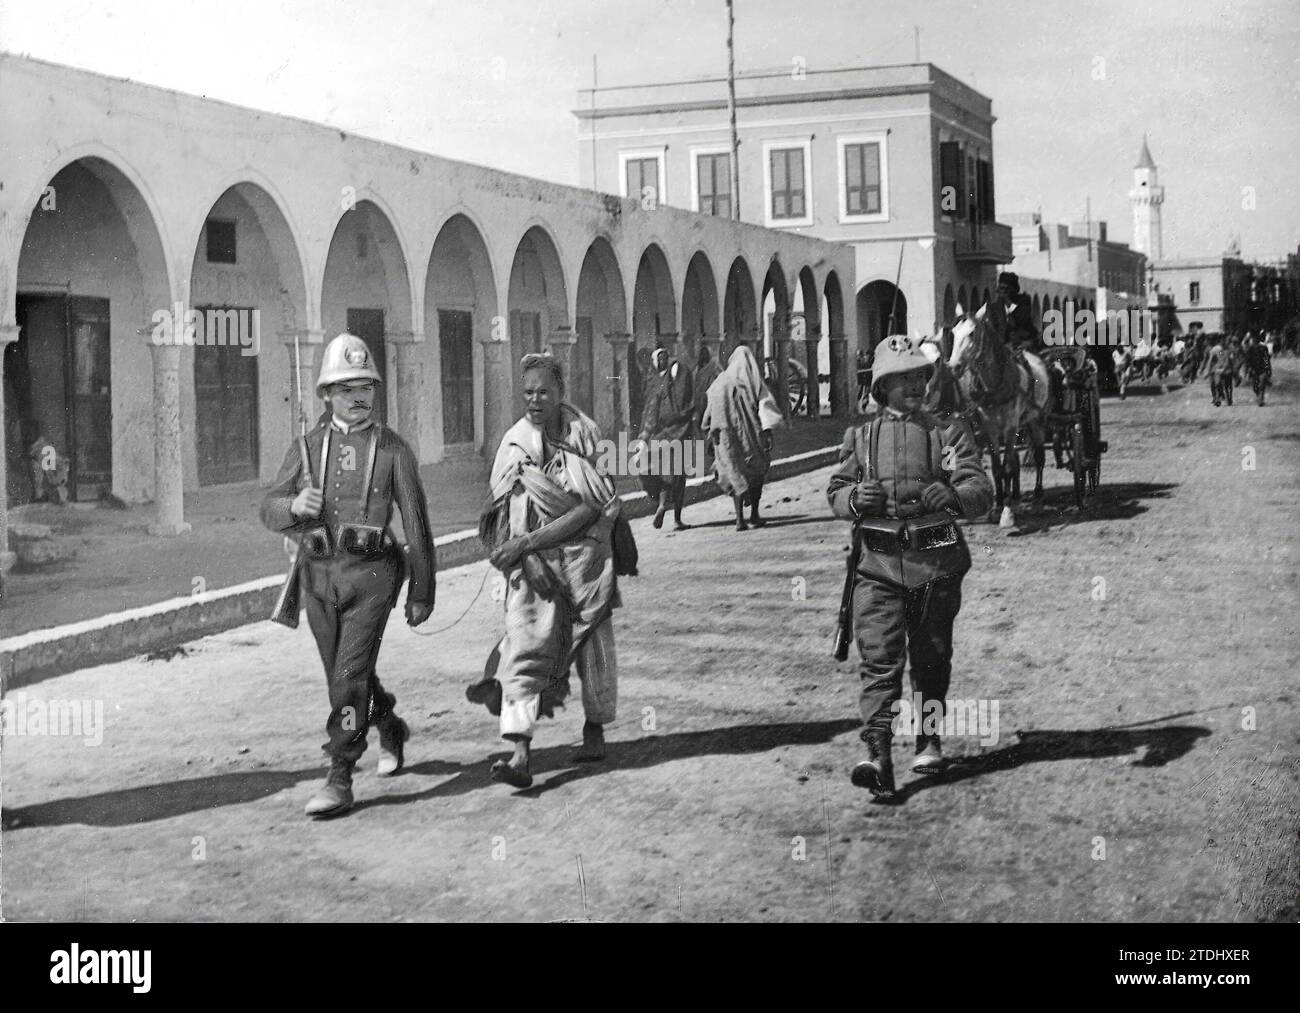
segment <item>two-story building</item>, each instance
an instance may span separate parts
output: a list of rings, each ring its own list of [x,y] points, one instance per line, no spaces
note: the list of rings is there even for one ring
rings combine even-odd
[[[579,122],[580,173],[583,185],[653,202],[849,243],[855,251],[857,333],[827,335],[831,343],[847,336],[852,351],[870,348],[891,331],[931,331],[953,321],[957,305],[980,306],[994,286],[998,266],[1012,261],[1011,229],[995,220],[992,101],[930,63],[828,70],[809,70],[797,64],[787,71],[743,74],[735,79],[737,154],[733,167],[727,79],[715,78],[580,91],[575,115]],[[799,315],[813,313],[802,291],[787,292],[776,279],[764,286],[764,319],[737,323],[771,345],[793,330],[813,330]],[[700,322],[682,319],[687,340]]]
[[[1223,255],[1218,257],[1174,259],[1159,262],[1152,267],[1153,295],[1158,308],[1160,336],[1166,338],[1196,330],[1231,334],[1247,330],[1280,330],[1296,315],[1296,301],[1293,273],[1286,258],[1270,262],[1247,262],[1236,256]]]

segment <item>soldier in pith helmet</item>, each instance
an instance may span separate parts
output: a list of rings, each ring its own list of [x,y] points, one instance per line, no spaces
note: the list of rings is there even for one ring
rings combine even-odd
[[[301,596],[324,667],[331,706],[324,749],[331,762],[327,780],[307,804],[306,813],[316,818],[340,815],[353,806],[352,771],[366,747],[370,725],[379,727],[379,775],[393,775],[402,768],[409,727],[395,712],[396,697],[382,687],[374,669],[383,633],[404,579],[410,576],[404,616],[413,628],[428,620],[434,606],[436,563],[425,498],[414,454],[397,434],[371,417],[381,379],[365,341],[346,332],[333,339],[325,349],[316,389],[327,410],[307,436],[290,446],[275,482],[262,501],[261,520],[270,529],[297,539],[304,558],[299,574]]]

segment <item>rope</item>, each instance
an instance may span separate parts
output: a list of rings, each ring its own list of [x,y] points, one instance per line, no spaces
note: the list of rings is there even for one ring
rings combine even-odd
[[[413,628],[413,632],[419,636],[433,636],[450,630],[462,621],[475,604],[481,594],[489,576],[494,572],[494,568],[489,565],[486,569],[480,587],[469,604],[459,617],[450,624],[435,630],[427,631],[422,631],[417,628]]]

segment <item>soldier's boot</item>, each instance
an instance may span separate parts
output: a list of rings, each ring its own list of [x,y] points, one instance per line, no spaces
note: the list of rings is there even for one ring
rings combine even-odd
[[[926,775],[938,773],[945,767],[945,761],[942,755],[940,738],[938,734],[930,736],[918,736],[916,744],[917,750],[911,769],[916,773]]]
[[[851,781],[856,786],[865,788],[876,798],[887,801],[896,798],[896,793],[891,754],[892,736],[888,729],[867,729],[860,735],[868,748],[868,759],[857,764],[852,770]]]
[[[377,774],[384,777],[393,776],[404,767],[404,744],[410,737],[410,729],[408,724],[394,713],[390,713],[379,724],[379,758],[377,766]]]
[[[307,815],[317,819],[341,815],[353,807],[352,778],[354,762],[349,760],[333,759],[326,780],[322,786],[308,802],[305,809]]]

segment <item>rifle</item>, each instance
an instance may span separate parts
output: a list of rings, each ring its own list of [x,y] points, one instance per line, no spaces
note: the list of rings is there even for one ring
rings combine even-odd
[[[834,660],[843,661],[848,657],[849,645],[853,635],[853,593],[857,570],[861,556],[860,521],[853,524],[852,531],[852,540],[847,562],[846,576],[841,598],[834,643]]]
[[[859,518],[854,523],[851,530],[852,541],[846,565],[846,573],[837,622],[833,653],[835,660],[842,661],[847,660],[850,641],[853,637],[853,594],[858,566],[861,560],[862,544],[862,529],[863,518]],[[871,425],[875,432],[868,435],[868,474],[874,476],[873,454],[876,448],[872,446],[871,434],[879,438],[874,421]],[[859,468],[858,481],[862,478],[861,468]]]
[[[300,545],[299,550],[294,556],[284,584],[281,589],[270,620],[295,630],[299,624],[300,602],[299,576],[304,555]],[[299,450],[302,466],[312,487],[316,484],[312,470],[310,454],[306,438],[306,417],[303,409],[299,345],[297,333],[294,342],[294,368],[300,427]]]

